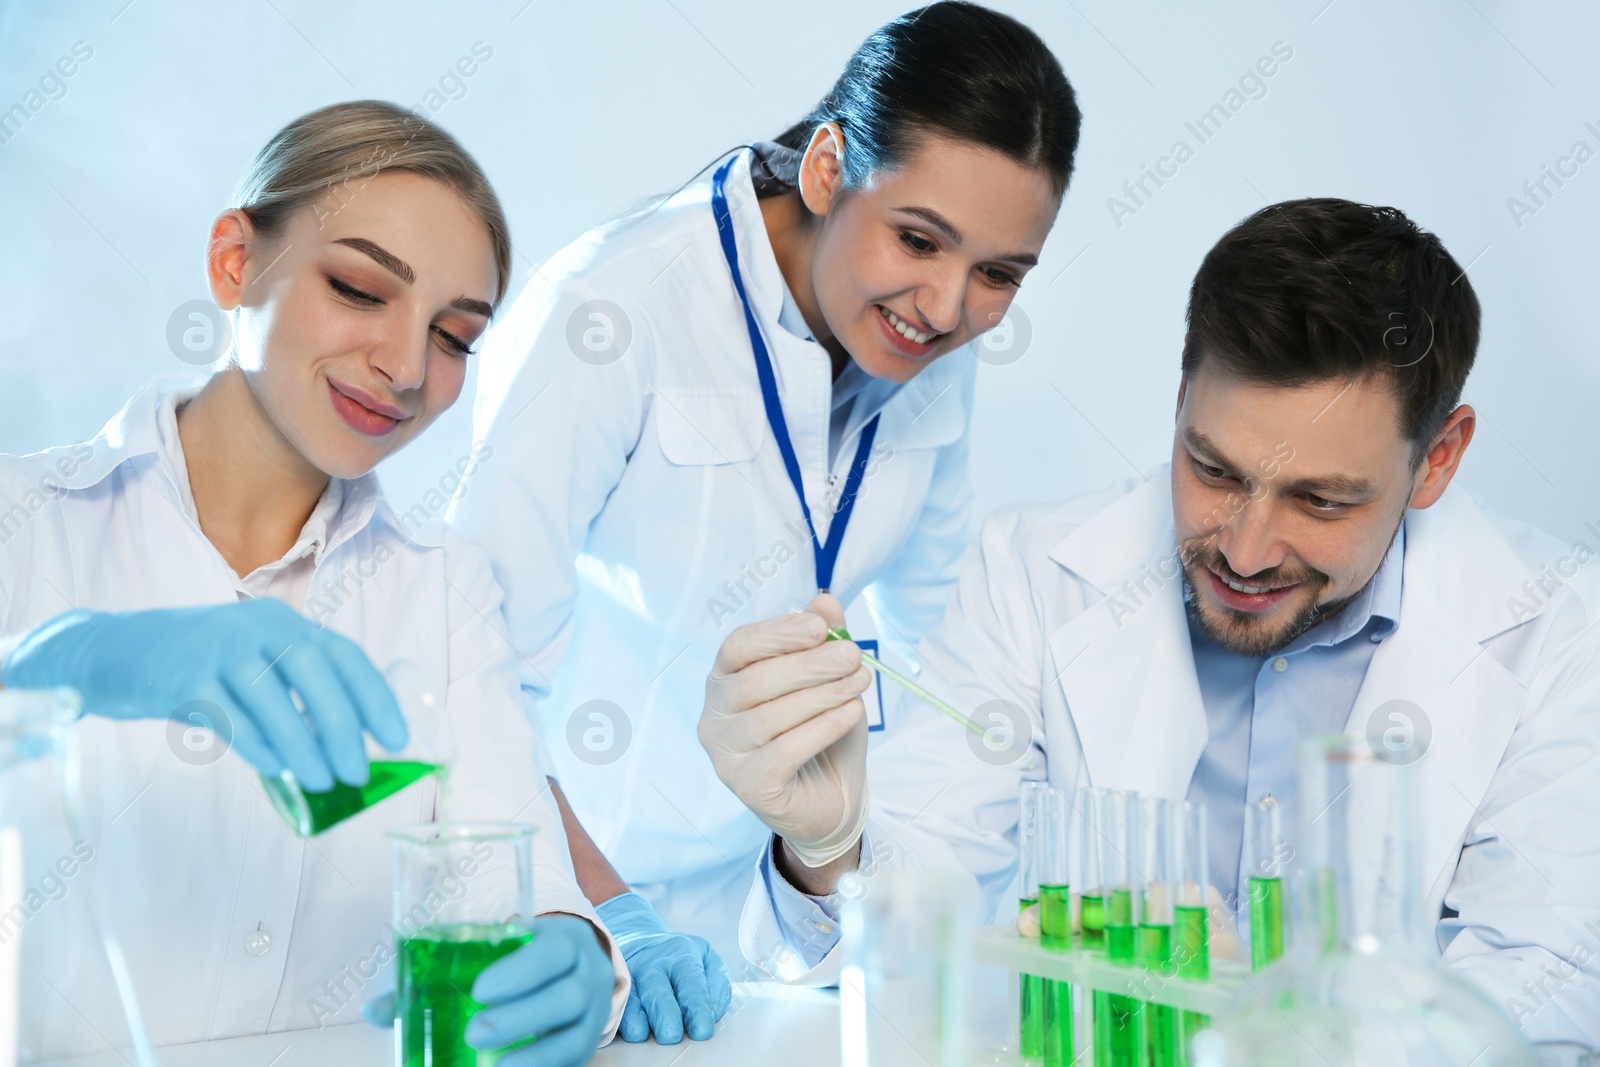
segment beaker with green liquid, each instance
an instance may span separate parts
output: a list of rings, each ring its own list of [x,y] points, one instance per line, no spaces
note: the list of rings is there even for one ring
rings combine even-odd
[[[1274,797],[1267,795],[1259,802],[1246,808],[1245,846],[1246,890],[1249,911],[1252,972],[1258,972],[1284,955],[1285,948],[1284,873],[1283,864],[1288,852],[1283,834],[1281,810]]]
[[[315,792],[303,788],[290,770],[275,775],[261,774],[261,782],[266,796],[288,825],[302,837],[315,836],[431,774],[440,778],[441,804],[452,753],[452,738],[444,704],[415,667],[402,659],[383,672],[405,719],[408,733],[407,745],[396,753],[384,749],[370,734],[365,735],[370,777],[365,785],[355,786],[336,780],[330,790]]]
[[[471,996],[472,983],[486,966],[532,941],[534,910],[532,859],[533,826],[507,823],[433,823],[396,828],[388,832],[394,849],[393,924],[396,933],[395,1062],[398,1067],[492,1067],[501,1054],[472,1048],[465,1041],[466,1026],[483,1005]]]

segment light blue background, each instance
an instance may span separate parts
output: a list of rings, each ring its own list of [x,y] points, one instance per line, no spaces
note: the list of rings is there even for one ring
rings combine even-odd
[[[1167,456],[1187,286],[1203,253],[1228,226],[1268,201],[1322,194],[1397,205],[1440,236],[1470,272],[1485,307],[1484,345],[1467,396],[1482,416],[1462,481],[1501,510],[1531,519],[1570,543],[1600,518],[1593,467],[1600,375],[1592,328],[1600,215],[1600,159],[1593,160],[1518,228],[1506,202],[1581,139],[1600,152],[1600,74],[1592,56],[1600,21],[1592,4],[1322,0],[1208,4],[1041,0],[997,4],[1035,27],[1059,54],[1087,115],[1078,172],[1041,264],[1018,296],[1033,337],[1020,361],[982,368],[972,461],[981,504],[1058,498],[1129,476]],[[373,96],[416,105],[479,40],[494,54],[434,115],[478,156],[506,202],[516,245],[517,280],[591,224],[683,181],[728,146],[777,134],[824,93],[859,40],[901,9],[896,3],[825,0],[785,7],[728,0],[640,0],[630,3],[329,3],[325,0],[2,2],[0,13],[0,111],[17,102],[80,39],[94,54],[0,149],[0,451],[25,451],[90,435],[147,378],[186,367],[166,348],[166,322],[176,306],[204,295],[202,257],[208,226],[256,149],[288,119],[327,102]],[[471,445],[467,400],[382,470],[401,508],[421,497]],[[1185,129],[1280,40],[1294,56],[1203,146]],[[1106,202],[1181,137],[1198,151],[1137,213],[1115,224]]]

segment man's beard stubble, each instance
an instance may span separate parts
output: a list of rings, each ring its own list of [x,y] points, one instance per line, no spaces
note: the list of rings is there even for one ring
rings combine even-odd
[[[1379,564],[1361,587],[1346,597],[1323,604],[1318,604],[1318,596],[1331,580],[1321,572],[1309,569],[1301,573],[1277,568],[1248,577],[1237,575],[1209,537],[1186,542],[1180,549],[1186,610],[1211,640],[1221,647],[1244,656],[1264,656],[1280,650],[1323,620],[1336,615],[1365,592],[1374,579],[1403,523],[1404,511],[1387,543]],[[1273,587],[1308,582],[1315,583],[1315,592],[1293,616],[1287,616],[1280,610],[1258,615],[1222,608],[1225,617],[1220,623],[1208,616],[1199,599],[1197,581],[1210,580],[1204,572],[1209,569],[1243,584]],[[1268,619],[1279,621],[1279,625],[1271,627],[1259,624]]]

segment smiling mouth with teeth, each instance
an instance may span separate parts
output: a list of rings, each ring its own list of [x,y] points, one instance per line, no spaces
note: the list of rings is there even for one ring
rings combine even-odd
[[[890,310],[880,305],[880,311],[888,322],[899,334],[916,343],[924,345],[929,343],[934,337],[941,336],[936,333],[920,331],[912,327]]]
[[[1221,575],[1215,575],[1223,584],[1238,592],[1253,595],[1257,595],[1279,591],[1300,583],[1291,583],[1287,585],[1271,586],[1257,586],[1233,581]]]

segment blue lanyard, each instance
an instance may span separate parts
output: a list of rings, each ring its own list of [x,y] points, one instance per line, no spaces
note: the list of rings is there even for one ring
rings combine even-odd
[[[742,280],[731,217],[724,190],[725,179],[736,157],[720,167],[714,174],[711,192],[711,203],[722,249],[729,266],[733,282],[742,304],[768,421],[779,448],[789,478],[796,492],[812,542],[819,591],[828,591],[837,557],[869,459],[880,416],[876,414],[862,430],[856,452],[825,545],[818,537],[806,499],[801,471],[792,443],[779,397],[771,359],[757,324]]]

